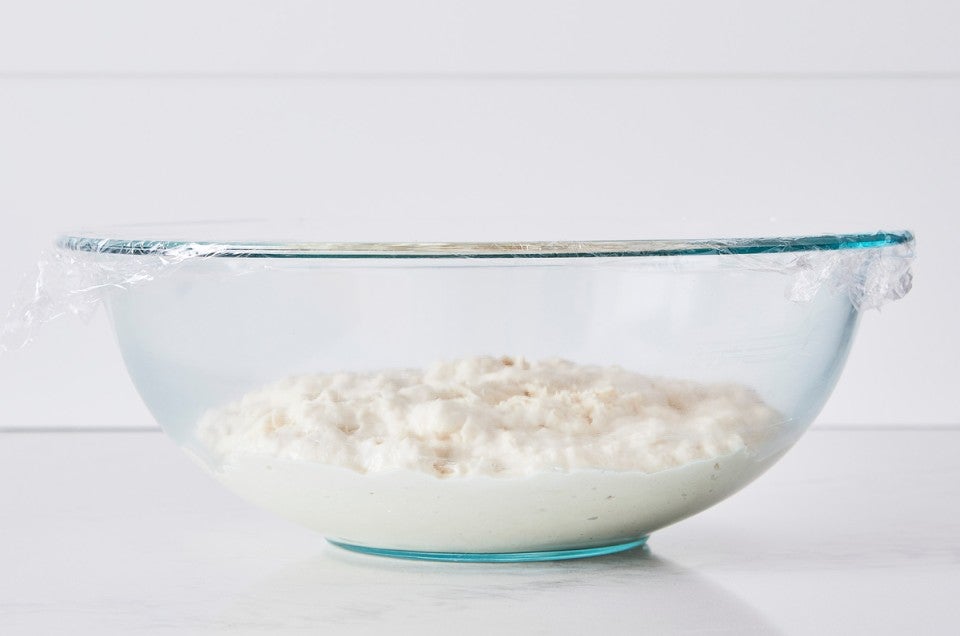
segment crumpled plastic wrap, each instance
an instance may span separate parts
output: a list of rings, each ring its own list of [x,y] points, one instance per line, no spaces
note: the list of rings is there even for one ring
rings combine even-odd
[[[880,308],[887,303],[904,297],[912,289],[913,273],[912,269],[915,258],[915,240],[911,237],[908,241],[897,244],[868,248],[770,252],[755,254],[732,254],[731,266],[754,270],[779,272],[789,277],[789,283],[785,289],[785,297],[792,302],[810,302],[825,287],[835,293],[846,294],[854,307],[861,311]],[[791,239],[784,239],[786,246]]]
[[[909,293],[912,285],[912,266],[915,256],[915,242],[909,233],[904,233],[908,240],[871,247],[817,249],[810,246],[810,238],[756,239],[734,239],[727,241],[693,241],[574,243],[506,243],[485,251],[479,244],[430,244],[448,259],[454,254],[462,259],[528,257],[574,258],[599,257],[589,262],[598,264],[628,257],[637,246],[642,246],[644,265],[678,270],[686,260],[712,254],[725,267],[776,272],[787,277],[784,294],[790,302],[810,302],[825,287],[833,293],[846,294],[854,307],[861,311],[878,308]],[[0,328],[0,352],[21,348],[32,340],[42,325],[65,315],[90,315],[112,293],[138,286],[171,274],[195,259],[230,257],[235,264],[227,275],[240,275],[253,269],[270,267],[269,259],[291,256],[256,244],[191,242],[119,241],[102,239],[65,240],[41,255],[33,273],[25,278]],[[356,253],[339,255],[347,259],[381,257],[384,245],[356,244]],[[402,258],[420,259],[423,245],[410,244],[390,244]],[[293,252],[329,248],[342,251],[343,245],[288,244]],[[890,236],[879,232],[876,237]]]
[[[865,250],[818,252],[799,256],[788,271],[793,277],[793,283],[788,294],[789,299],[796,302],[811,301],[825,284],[839,293],[847,293],[854,307],[860,310],[878,309],[886,303],[904,297],[912,288],[912,265],[915,254],[913,241],[903,244],[882,248],[869,248]]]
[[[41,326],[65,315],[84,316],[91,314],[111,291],[128,289],[173,273],[179,265],[191,259],[215,256],[221,250],[212,246],[200,244],[185,244],[169,249],[151,249],[136,255],[117,255],[96,251],[81,251],[59,246],[42,252],[33,272],[24,277],[0,330],[0,353],[22,347],[32,341]]]

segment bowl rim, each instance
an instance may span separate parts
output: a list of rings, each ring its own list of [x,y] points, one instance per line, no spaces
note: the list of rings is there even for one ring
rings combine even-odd
[[[64,234],[58,237],[56,244],[59,249],[98,254],[137,256],[171,256],[269,258],[391,259],[428,258],[566,258],[776,254],[794,252],[848,250],[891,247],[912,242],[914,237],[910,230],[847,234],[829,234],[777,237],[673,240],[640,239],[635,240],[482,242],[309,242],[290,240],[252,241],[229,241],[144,238],[124,238],[103,231]]]

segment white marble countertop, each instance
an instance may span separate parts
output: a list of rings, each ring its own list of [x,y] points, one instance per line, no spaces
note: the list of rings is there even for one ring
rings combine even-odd
[[[648,549],[580,561],[509,565],[420,563],[357,555],[329,547],[319,536],[248,506],[213,482],[159,433],[0,433],[0,634],[165,634],[406,633],[483,634],[500,633],[959,634],[960,628],[960,429],[814,429],[770,472],[741,493],[698,516],[653,534]]]

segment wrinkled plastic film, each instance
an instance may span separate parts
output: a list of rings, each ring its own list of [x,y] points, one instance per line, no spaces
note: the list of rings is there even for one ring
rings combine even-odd
[[[785,290],[785,297],[792,302],[810,302],[824,289],[847,296],[854,307],[861,311],[880,308],[887,303],[904,297],[912,288],[913,273],[912,269],[915,258],[915,240],[898,244],[872,248],[829,250],[815,250],[774,254],[733,254],[723,257],[730,259],[729,266],[750,270],[779,272],[789,278]]]
[[[184,264],[211,257],[227,257],[233,265],[222,274],[229,276],[270,268],[271,258],[252,258],[236,252],[235,246],[204,243],[150,244],[129,253],[113,253],[103,245],[86,246],[84,250],[56,247],[42,253],[33,272],[25,278],[0,328],[0,352],[21,348],[33,339],[42,325],[66,315],[88,316],[112,293],[119,293],[175,273]],[[810,302],[823,290],[846,295],[857,310],[874,309],[906,295],[912,287],[912,266],[915,256],[915,241],[909,240],[898,244],[852,249],[815,249],[777,252],[775,244],[769,251],[750,254],[724,251],[723,242],[711,241],[712,255],[726,268],[779,273],[785,277],[784,296],[792,302]],[[625,257],[597,253],[598,258],[573,257],[549,260],[551,265],[563,266],[574,259],[581,266],[617,264],[675,270],[685,269],[701,255],[678,255]],[[408,260],[398,263],[385,256],[359,261],[346,256],[325,262],[330,266],[416,265]],[[442,266],[451,264],[450,258],[416,262],[421,266]],[[490,265],[489,260],[476,261],[468,254],[457,260],[460,264],[469,261],[478,265]],[[510,260],[513,265],[531,264],[529,258]],[[795,239],[784,239],[783,247],[790,247]],[[731,241],[730,246],[743,244]],[[498,263],[510,258],[506,255]]]
[[[216,254],[216,250],[200,245],[184,245],[172,249],[156,250],[136,255],[116,255],[54,247],[41,253],[33,271],[24,277],[0,329],[0,352],[18,349],[32,341],[42,326],[65,315],[87,316],[93,313],[111,292],[126,290],[171,274],[182,264],[192,259]]]

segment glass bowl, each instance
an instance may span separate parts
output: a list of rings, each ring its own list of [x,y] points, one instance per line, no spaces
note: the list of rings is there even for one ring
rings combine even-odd
[[[757,478],[789,449],[821,410],[843,367],[862,310],[908,290],[912,236],[907,232],[732,240],[500,243],[307,243],[288,240],[192,240],[189,228],[180,234],[74,235],[60,238],[59,254],[88,286],[103,291],[130,378],[164,431],[212,476],[243,498],[321,533],[336,545],[363,552],[411,558],[475,561],[543,560],[606,554],[642,545],[651,532],[708,508]]]

